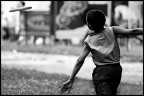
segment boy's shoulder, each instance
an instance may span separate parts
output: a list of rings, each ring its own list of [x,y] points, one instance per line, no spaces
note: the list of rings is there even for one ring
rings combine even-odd
[[[112,32],[113,32],[113,28],[114,27],[110,26],[106,28],[108,29]]]

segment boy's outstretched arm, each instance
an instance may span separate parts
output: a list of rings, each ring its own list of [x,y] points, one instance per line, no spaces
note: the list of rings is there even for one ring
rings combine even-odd
[[[143,28],[138,28],[130,29],[126,29],[118,26],[114,26],[112,27],[115,34],[118,35],[143,35]]]
[[[76,64],[75,65],[71,75],[69,79],[69,80],[73,81],[76,75],[83,64],[85,59],[89,53],[90,51],[89,47],[85,45],[81,54],[77,60]]]
[[[74,79],[76,75],[82,66],[84,62],[85,58],[86,58],[90,51],[89,47],[85,45],[83,50],[76,63],[74,67],[71,75],[67,81],[61,85],[60,84],[60,89],[59,89],[61,92],[62,93],[66,91],[66,90],[70,90],[67,92],[69,93],[72,87]]]

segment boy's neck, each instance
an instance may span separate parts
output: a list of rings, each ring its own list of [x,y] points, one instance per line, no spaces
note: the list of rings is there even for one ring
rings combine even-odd
[[[89,36],[97,35],[98,34],[104,31],[106,29],[104,28],[100,30],[93,30],[89,31]]]

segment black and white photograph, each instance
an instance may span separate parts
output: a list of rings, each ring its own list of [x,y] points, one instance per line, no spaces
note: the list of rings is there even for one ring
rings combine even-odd
[[[9,1],[2,0],[1,3],[1,95],[143,95],[143,1],[79,1]]]

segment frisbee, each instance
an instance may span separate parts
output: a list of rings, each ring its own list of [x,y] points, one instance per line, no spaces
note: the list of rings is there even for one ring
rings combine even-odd
[[[11,9],[9,12],[22,11],[30,9],[32,9],[32,7],[19,7],[21,8]]]

